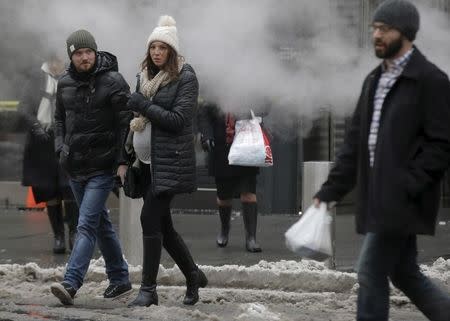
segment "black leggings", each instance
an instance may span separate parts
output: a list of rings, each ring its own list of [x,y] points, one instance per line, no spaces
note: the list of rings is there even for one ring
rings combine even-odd
[[[144,262],[146,262],[145,255],[152,256],[148,259],[151,264],[159,266],[160,261],[161,245],[166,249],[169,254],[173,259],[188,280],[192,272],[198,269],[191,255],[189,250],[181,237],[175,230],[173,226],[170,210],[170,204],[174,196],[165,194],[156,196],[152,195],[152,189],[148,187],[141,214],[141,224],[144,238],[150,238],[154,240],[162,239],[162,243],[158,242],[159,246],[152,247],[153,253],[144,253]],[[151,275],[152,282],[156,282],[157,267],[155,269],[155,275]]]
[[[175,231],[173,227],[170,210],[170,205],[174,195],[162,194],[157,196],[153,195],[151,181],[150,166],[141,162],[142,180],[145,184],[144,195],[144,203],[142,208],[140,217],[143,235],[149,237],[168,235],[173,234]]]
[[[143,234],[145,236],[151,236],[166,235],[174,233],[175,231],[173,227],[170,210],[170,204],[173,198],[172,195],[164,195],[153,196],[151,189],[149,189],[145,198],[140,217]]]

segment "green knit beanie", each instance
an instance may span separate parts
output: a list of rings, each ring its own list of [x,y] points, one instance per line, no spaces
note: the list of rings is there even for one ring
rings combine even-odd
[[[70,58],[71,58],[74,52],[79,49],[84,48],[89,48],[95,51],[97,51],[97,45],[94,38],[91,33],[86,30],[81,29],[74,32],[68,37],[66,42],[67,46],[67,50],[69,57]]]

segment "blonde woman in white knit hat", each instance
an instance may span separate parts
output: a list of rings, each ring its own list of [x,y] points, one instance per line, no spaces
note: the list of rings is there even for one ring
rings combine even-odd
[[[150,35],[147,41],[145,58],[141,65],[137,92],[132,94],[127,106],[138,115],[129,125],[133,135],[133,146],[140,164],[146,188],[141,216],[141,224],[143,232],[143,267],[141,287],[137,298],[128,306],[148,306],[159,303],[156,288],[156,281],[160,262],[162,246],[164,247],[179,267],[186,278],[187,288],[183,303],[189,305],[195,304],[199,300],[198,289],[207,285],[207,278],[195,263],[185,243],[173,227],[170,210],[170,205],[174,195],[196,191],[195,159],[193,126],[193,120],[198,94],[198,82],[193,68],[187,64],[179,53],[179,45],[175,20],[169,16],[162,16],[158,25]]]

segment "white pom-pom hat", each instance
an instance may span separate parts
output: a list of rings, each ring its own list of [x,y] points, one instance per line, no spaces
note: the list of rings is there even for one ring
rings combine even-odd
[[[165,43],[169,45],[179,54],[179,43],[177,33],[176,22],[173,17],[166,15],[160,17],[158,25],[153,31],[150,35],[147,41],[147,48],[153,41],[160,41]]]

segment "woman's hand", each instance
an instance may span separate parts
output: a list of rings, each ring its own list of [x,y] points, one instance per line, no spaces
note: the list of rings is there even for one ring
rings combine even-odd
[[[209,138],[203,135],[201,135],[201,144],[203,151],[207,152],[211,152],[212,150],[215,146],[215,142],[213,138]]]
[[[148,99],[142,94],[138,92],[134,92],[136,93],[131,94],[130,98],[127,103],[127,108],[133,111],[138,113],[143,114],[147,105]]]

